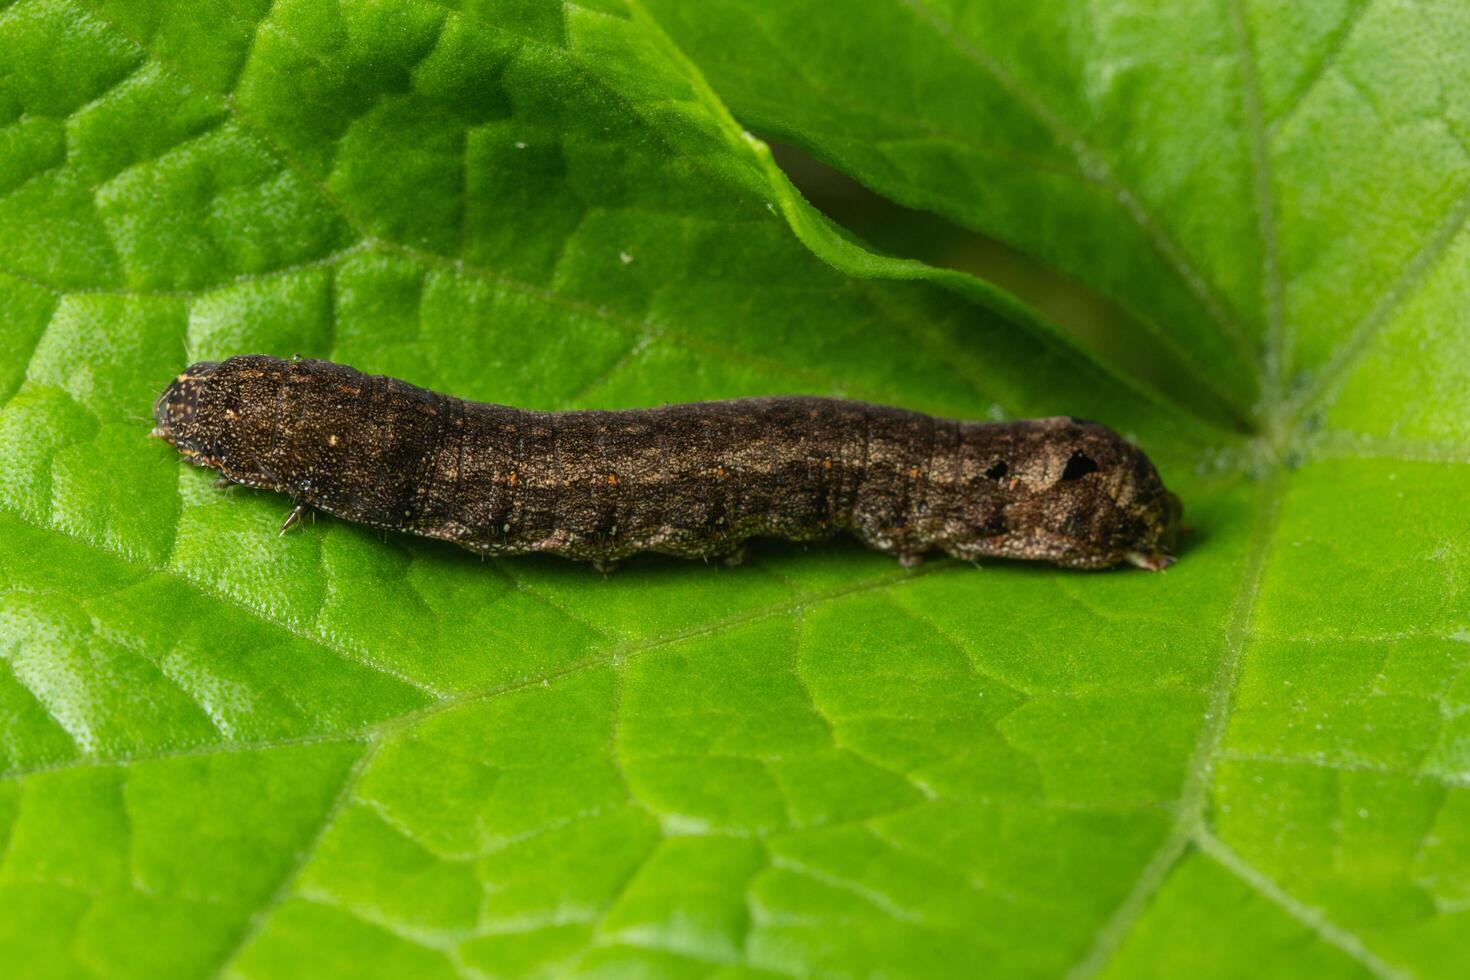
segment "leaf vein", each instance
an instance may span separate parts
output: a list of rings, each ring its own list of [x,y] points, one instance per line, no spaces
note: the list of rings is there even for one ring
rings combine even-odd
[[[1283,287],[1280,272],[1276,206],[1269,148],[1261,101],[1260,74],[1253,42],[1241,0],[1228,0],[1229,13],[1240,64],[1244,109],[1254,176],[1252,180],[1261,252],[1262,299],[1267,331],[1264,395],[1268,410],[1279,403],[1290,368],[1290,334],[1284,318]]]
[[[1400,307],[1422,284],[1443,257],[1470,220],[1470,190],[1468,188],[1440,225],[1405,266],[1402,272],[1333,352],[1311,383],[1283,405],[1285,421],[1295,419],[1335,388],[1350,367],[1364,351],[1372,339]]]
[[[347,661],[387,676],[434,698],[441,699],[445,696],[443,692],[423,682],[365,658],[347,648],[288,623],[272,619],[257,609],[222,591],[214,589],[171,568],[149,565],[135,556],[57,527],[36,523],[25,515],[9,508],[0,508],[0,511],[33,528],[77,541],[101,553],[108,554],[125,563],[158,576],[168,578],[226,606],[248,615],[268,626],[279,629],[327,651]]]
[[[376,743],[370,743],[348,771],[334,800],[325,810],[313,834],[291,863],[272,896],[247,920],[238,937],[225,951],[214,976],[223,977],[237,958],[259,935],[270,915],[287,900],[297,880],[340,813],[349,805],[353,791],[375,757],[377,747]]]
[[[1434,782],[1449,788],[1470,788],[1470,773],[1452,773],[1434,772],[1356,760],[1333,759],[1313,756],[1300,756],[1232,750],[1225,750],[1219,753],[1218,758],[1233,761],[1259,763],[1283,766],[1297,766],[1344,772],[1361,772],[1401,777],[1416,782]]]
[[[1200,851],[1315,934],[1319,939],[1341,951],[1364,967],[1375,976],[1387,980],[1405,980],[1410,974],[1386,962],[1366,947],[1359,937],[1331,921],[1322,911],[1299,900],[1268,876],[1247,862],[1223,841],[1204,828],[1199,828],[1191,840]]]
[[[1325,78],[1328,72],[1339,60],[1349,41],[1364,18],[1365,14],[1372,5],[1372,0],[1359,0],[1333,33],[1327,48],[1318,62],[1303,78],[1287,98],[1271,123],[1271,129],[1276,130],[1285,124],[1305,103],[1312,90]]]

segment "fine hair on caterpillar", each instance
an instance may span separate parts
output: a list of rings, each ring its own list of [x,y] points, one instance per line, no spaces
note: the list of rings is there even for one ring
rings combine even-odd
[[[800,396],[751,398],[618,411],[541,412],[464,400],[326,361],[246,355],[191,365],[156,399],[153,430],[193,463],[220,471],[223,480],[286,493],[297,501],[282,531],[311,508],[369,526],[447,540],[484,555],[549,552],[604,567],[637,552],[738,560],[748,538],[765,536],[812,542],[843,531],[911,566],[935,550],[966,560],[990,557],[1042,560],[1073,568],[1103,568],[1126,562],[1154,571],[1172,564],[1181,508],[1142,451],[1103,425],[1069,417],[1003,422],[960,421],[851,400]]]

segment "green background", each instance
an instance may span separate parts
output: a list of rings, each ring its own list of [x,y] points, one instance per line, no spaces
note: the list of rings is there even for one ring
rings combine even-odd
[[[851,1],[217,0],[196,3],[12,0],[0,11],[0,964],[23,977],[782,976],[1458,976],[1470,958],[1470,394],[1470,342],[1461,310],[1470,275],[1470,9],[1455,0]],[[764,542],[743,568],[639,559],[609,578],[557,559],[495,560],[325,519],[278,539],[284,498],[219,489],[148,434],[151,399],[188,361],[250,351],[327,357],[467,397],[538,408],[615,407],[751,394],[822,392],[978,419],[1068,413],[1105,420],[1149,450],[1196,529],[1178,566],[1156,575],[933,561],[914,573],[845,541],[811,548]],[[885,197],[1010,244],[1118,314],[1085,342],[978,276],[872,250],[809,207],[747,128],[794,144]]]

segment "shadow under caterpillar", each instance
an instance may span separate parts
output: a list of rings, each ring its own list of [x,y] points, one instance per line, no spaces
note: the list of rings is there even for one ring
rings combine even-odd
[[[468,401],[326,361],[249,355],[192,365],[165,389],[154,405],[155,435],[167,440],[192,463],[221,471],[226,481],[287,493],[297,501],[282,531],[310,507],[362,524],[450,541],[482,554],[553,553],[607,567],[643,550],[690,558],[740,559],[747,539],[763,535],[810,542],[844,531],[911,566],[936,549],[965,560],[993,557],[1042,560],[1073,568],[1102,568],[1126,562],[1154,571],[1171,565],[1181,508],[1143,452],[1103,425],[1067,417],[997,423],[959,421],[850,400],[813,397],[766,397],[617,411],[540,412]]]

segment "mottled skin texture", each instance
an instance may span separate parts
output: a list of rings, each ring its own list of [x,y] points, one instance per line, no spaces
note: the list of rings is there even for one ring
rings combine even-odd
[[[816,540],[843,531],[910,564],[934,549],[968,560],[991,556],[1046,560],[1074,568],[1100,568],[1126,561],[1154,570],[1168,565],[1180,508],[1142,452],[1104,426],[1065,417],[1003,423],[964,422],[853,401],[808,397],[755,398],[624,411],[538,412],[466,401],[324,361],[250,355],[193,365],[164,391],[154,407],[156,431],[194,463],[220,470],[229,481],[291,494],[298,502],[351,521],[451,541],[482,554],[549,552],[605,565],[642,550],[686,557],[736,556],[750,536]]]

